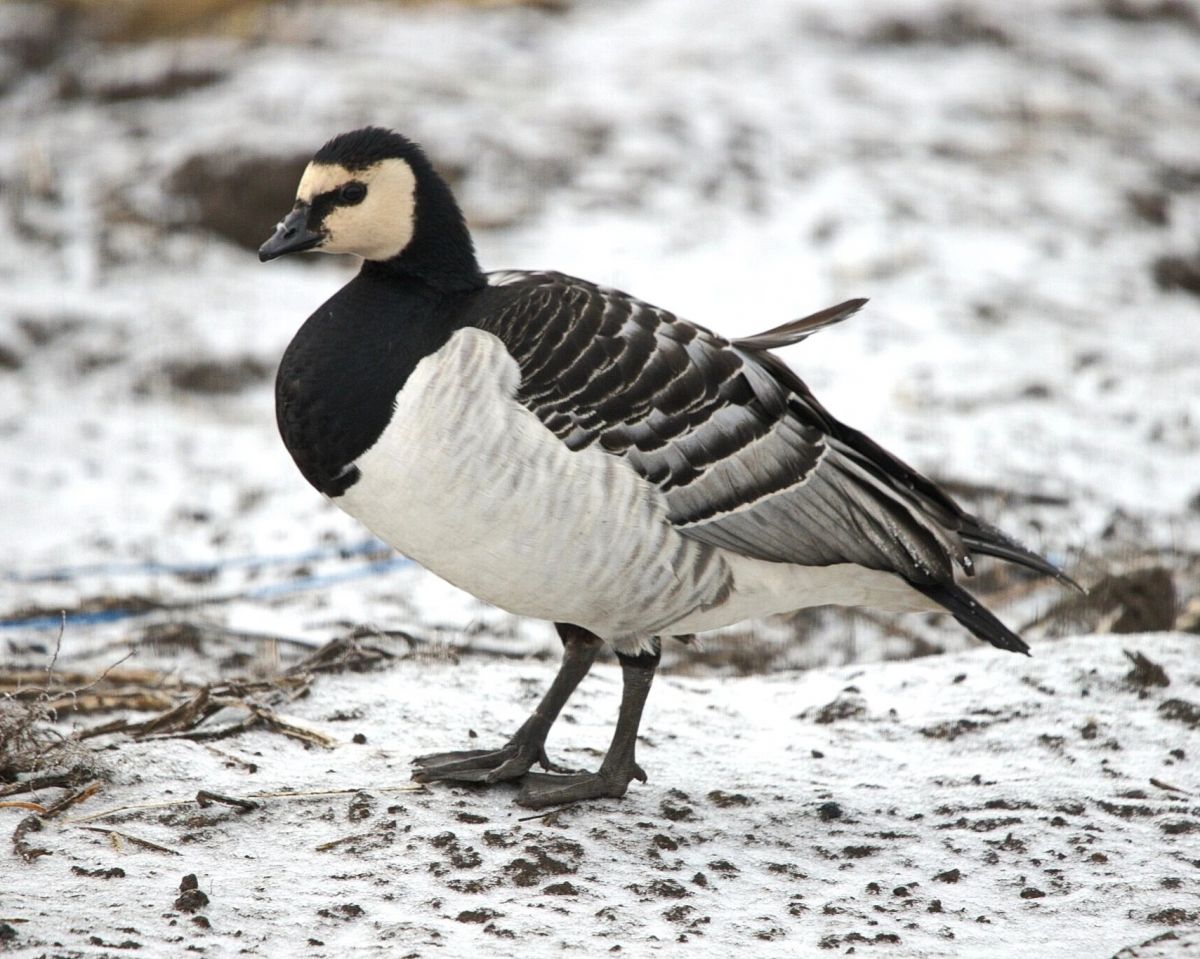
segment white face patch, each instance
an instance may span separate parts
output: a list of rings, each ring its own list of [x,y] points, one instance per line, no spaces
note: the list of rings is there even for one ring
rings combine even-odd
[[[372,260],[387,260],[399,254],[413,238],[416,180],[412,169],[405,160],[391,158],[383,160],[363,170],[351,171],[340,165],[310,163],[304,172],[297,191],[297,200],[308,204],[321,195],[336,191],[350,182],[363,183],[367,189],[365,198],[357,204],[336,206],[322,219],[319,228],[326,238],[313,249],[329,253],[350,253]]]

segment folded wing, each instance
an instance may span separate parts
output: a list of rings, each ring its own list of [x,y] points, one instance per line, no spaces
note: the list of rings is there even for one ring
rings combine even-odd
[[[971,552],[989,553],[1061,578],[1058,569],[962,509],[934,484],[863,435],[832,418],[790,368],[767,350],[802,340],[816,330],[851,316],[865,301],[856,299],[756,336],[730,341],[627,295],[559,274],[506,274],[501,282],[507,303],[490,314],[485,327],[505,341],[523,372],[518,398],[572,450],[595,445],[620,458],[664,493],[670,521],[686,536],[763,560],[810,565],[850,563],[897,573],[963,618],[970,614],[967,594],[954,584],[954,567],[972,573]]]

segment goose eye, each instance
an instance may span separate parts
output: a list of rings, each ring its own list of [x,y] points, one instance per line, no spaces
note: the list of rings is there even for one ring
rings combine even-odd
[[[339,192],[339,199],[343,202],[353,204],[359,203],[365,198],[367,191],[366,186],[359,182],[351,182],[342,187]]]

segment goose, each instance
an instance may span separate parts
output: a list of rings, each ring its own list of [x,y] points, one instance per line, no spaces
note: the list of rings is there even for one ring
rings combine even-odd
[[[428,754],[412,760],[418,782],[519,782],[518,804],[534,809],[624,795],[632,780],[647,781],[635,754],[640,721],[665,638],[684,638],[753,618],[829,604],[907,611],[945,610],[975,636],[1003,650],[1027,654],[1027,644],[960,586],[979,555],[996,557],[1074,585],[1056,566],[964,509],[935,483],[826,410],[796,373],[772,352],[850,317],[867,302],[856,298],[750,337],[729,339],[615,289],[554,271],[483,272],[455,196],[417,143],[391,130],[371,126],[334,137],[316,153],[300,179],[294,205],[258,252],[262,262],[305,250],[362,257],[361,270],[305,321],[283,355],[276,382],[277,428],[298,469],[313,487],[400,552],[461,589],[514,614],[554,622],[564,649],[559,671],[536,709],[502,746]],[[551,726],[605,644],[614,650],[622,671],[622,694],[611,744],[598,770],[579,772],[552,763],[544,747]]]

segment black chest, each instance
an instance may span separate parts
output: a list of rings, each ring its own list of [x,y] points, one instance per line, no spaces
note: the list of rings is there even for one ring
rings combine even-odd
[[[374,444],[391,419],[395,398],[420,360],[444,345],[456,327],[452,319],[459,304],[425,286],[363,272],[319,308],[300,329],[283,356],[276,380],[276,418],[283,441],[303,475],[316,489],[331,497],[341,496],[360,476],[351,463]]]

